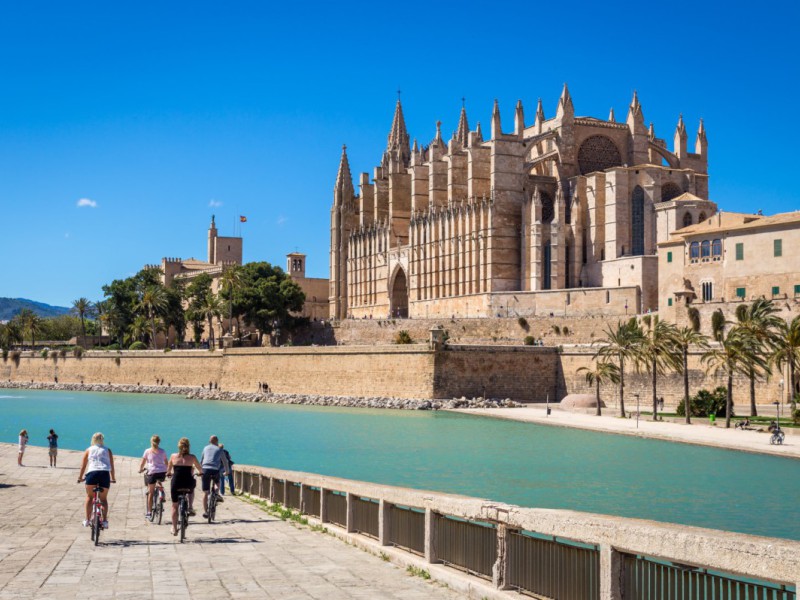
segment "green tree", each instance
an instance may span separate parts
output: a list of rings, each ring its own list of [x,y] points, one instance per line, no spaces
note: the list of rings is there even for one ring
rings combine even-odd
[[[640,346],[638,359],[652,377],[652,394],[653,416],[654,421],[658,419],[658,404],[657,385],[658,377],[664,375],[670,371],[679,371],[681,367],[681,351],[676,338],[677,329],[675,325],[659,320],[657,316],[645,322],[648,326],[647,331],[643,333],[642,342]]]
[[[275,327],[285,326],[290,327],[294,324],[290,313],[301,311],[305,300],[305,295],[299,285],[281,269],[263,261],[243,265],[241,273],[243,282],[241,291],[242,305],[242,312],[246,321],[258,328],[260,344],[265,333],[271,333]]]
[[[624,395],[625,379],[625,362],[634,363],[640,358],[640,349],[643,343],[643,334],[634,317],[626,323],[619,322],[616,328],[608,326],[605,332],[605,339],[600,341],[602,345],[595,354],[594,359],[601,358],[605,361],[614,361],[619,369],[620,416],[625,417]]]
[[[600,388],[602,384],[611,383],[617,384],[620,380],[620,371],[618,366],[610,362],[602,361],[596,361],[593,369],[588,367],[582,367],[577,370],[578,373],[584,373],[587,384],[595,386],[596,404],[596,416],[602,416],[601,405]]]
[[[130,339],[137,342],[142,342],[148,336],[148,332],[150,328],[150,324],[147,317],[142,314],[136,316],[129,326],[128,333]]]
[[[202,338],[204,323],[206,319],[204,312],[202,310],[206,298],[211,291],[213,280],[211,276],[206,273],[203,273],[193,279],[190,284],[186,287],[185,297],[188,307],[186,313],[186,317],[192,325],[195,343],[199,344]]]
[[[86,297],[82,297],[72,302],[72,312],[76,314],[80,320],[81,324],[81,335],[85,340],[86,332],[85,320],[92,315],[93,307],[92,303]]]
[[[17,317],[22,326],[23,331],[27,331],[31,337],[31,343],[32,349],[35,348],[35,342],[37,335],[42,331],[42,321],[41,317],[29,309],[23,309],[18,313]]]
[[[134,309],[140,314],[146,316],[151,325],[151,340],[152,348],[156,350],[157,342],[156,319],[166,311],[168,300],[163,285],[159,283],[150,285],[144,289],[139,300]]]
[[[243,286],[244,280],[242,272],[242,267],[239,265],[228,265],[223,271],[220,283],[220,295],[228,304],[228,320],[229,334],[232,328],[234,304],[234,297],[239,294]]]
[[[213,324],[214,318],[219,319],[221,315],[221,304],[218,297],[209,289],[202,301],[197,307],[198,312],[207,323],[208,327],[209,348],[215,348],[215,338]]]
[[[800,366],[800,316],[796,316],[789,322],[782,320],[778,325],[773,352],[770,358],[772,363],[776,365],[782,372],[785,367],[788,367],[788,383],[793,409],[796,405],[795,400],[795,379],[797,371]]]
[[[181,280],[173,280],[170,286],[165,288],[166,306],[163,316],[165,329],[168,336],[170,328],[174,330],[176,338],[179,342],[183,341],[185,337],[187,325],[187,310],[184,309],[184,302],[186,298],[186,292],[184,284]]]
[[[689,406],[690,399],[689,394],[689,381],[688,358],[689,349],[693,346],[700,350],[704,351],[708,349],[708,337],[691,327],[683,327],[675,331],[674,338],[676,344],[680,352],[681,358],[681,362],[680,371],[683,375],[684,385],[684,406]],[[685,420],[687,424],[691,424],[691,410],[686,410]]]
[[[778,343],[779,332],[783,321],[777,314],[779,310],[771,301],[762,298],[755,300],[751,305],[743,304],[738,306],[736,310],[736,317],[739,325],[747,332],[754,343],[753,351],[765,360],[765,367],[761,370],[752,362],[746,365],[750,391],[750,416],[757,416],[756,395],[756,380],[764,380],[770,375],[768,359],[773,353]]]
[[[752,364],[754,368],[761,369],[766,368],[766,360],[755,351],[755,341],[748,330],[738,325],[734,325],[720,338],[718,347],[711,348],[703,355],[703,363],[710,367],[715,373],[723,373],[727,380],[726,428],[730,428],[730,423],[733,404],[733,379],[735,375],[740,374],[747,375]]]

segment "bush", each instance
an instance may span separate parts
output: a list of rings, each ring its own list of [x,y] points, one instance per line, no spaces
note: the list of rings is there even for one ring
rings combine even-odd
[[[40,356],[45,359],[47,358],[49,353],[47,349],[43,349],[40,353]]]
[[[81,346],[76,346],[73,350],[73,354],[75,358],[80,358],[83,356],[84,350]]]
[[[699,390],[695,396],[690,397],[691,416],[696,417],[707,417],[714,413],[718,417],[726,417],[727,388],[721,385],[712,391],[704,390]],[[677,413],[680,416],[685,416],[684,402],[682,401],[678,404]],[[733,410],[731,416],[735,414]]]
[[[701,323],[699,310],[694,307],[688,307],[687,312],[689,321],[690,321],[692,329],[699,332],[701,327]]]
[[[524,345],[533,346],[535,342],[535,338],[533,336],[529,335],[524,338]]]
[[[146,350],[147,348],[146,344],[140,341],[135,341],[129,346],[129,350]]]
[[[800,426],[800,409],[795,409],[792,414],[793,424],[795,425]]]
[[[118,343],[114,343],[105,347],[106,350],[118,350],[120,349],[120,345]]]
[[[518,319],[518,323],[520,327],[527,331],[529,330],[529,325],[527,321],[524,317],[519,317]]]
[[[9,354],[9,350],[5,348],[3,348],[2,351],[2,356],[3,362],[6,362],[8,358]]]
[[[552,328],[553,332],[557,335],[561,335],[561,328],[557,325],[553,325]]]
[[[712,315],[711,325],[713,338],[716,340],[720,340],[724,332],[724,328],[726,323],[725,317],[721,309],[717,309]]]
[[[171,352],[171,348],[167,347],[166,346],[163,350],[164,353],[168,353]]]
[[[562,333],[566,336],[569,335],[570,331],[568,327],[566,326],[565,325],[562,329]]]
[[[395,339],[395,344],[412,344],[413,340],[407,330],[401,330],[396,333]]]
[[[67,355],[67,351],[66,349],[63,349],[59,350],[59,355],[61,358],[65,358]]]

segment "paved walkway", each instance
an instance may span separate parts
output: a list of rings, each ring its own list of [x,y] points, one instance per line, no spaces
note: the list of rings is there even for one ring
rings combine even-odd
[[[622,434],[737,450],[796,458],[800,458],[800,436],[788,431],[783,445],[773,445],[769,444],[770,434],[764,432],[735,430],[733,426],[729,429],[724,428],[724,420],[716,426],[710,426],[704,418],[693,418],[694,425],[664,421],[654,422],[642,417],[637,425],[636,419],[625,419],[613,416],[606,408],[602,417],[580,413],[574,413],[554,408],[550,416],[546,416],[546,407],[538,405],[534,407],[519,408],[481,409],[458,409],[454,412],[551,425],[569,427],[612,433]]]
[[[148,523],[143,519],[144,501],[137,460],[116,457],[118,484],[111,487],[110,530],[103,532],[99,548],[92,545],[88,529],[82,528],[84,487],[76,483],[80,453],[61,450],[58,469],[49,469],[46,448],[28,447],[22,469],[16,465],[16,446],[0,443],[0,494],[3,509],[0,515],[0,598],[104,598],[279,598],[283,600],[319,598],[397,599],[462,598],[451,589],[411,576],[391,564],[322,533],[312,532],[275,518],[241,499],[228,498],[218,509],[219,522],[209,526],[198,518],[187,530],[187,542],[181,546],[166,523],[160,526]]]

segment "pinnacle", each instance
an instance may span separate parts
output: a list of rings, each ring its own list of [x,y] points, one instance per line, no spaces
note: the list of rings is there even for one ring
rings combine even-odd
[[[464,106],[462,106],[457,130],[455,134],[455,139],[463,145],[461,146],[466,146],[468,142],[469,130],[470,132],[467,117],[466,110]]]
[[[409,136],[407,132],[401,102],[398,97],[391,129],[388,138],[387,149],[407,147],[409,142]]]
[[[614,108],[613,110],[613,106],[610,110],[608,120],[610,122],[616,122]]]
[[[540,123],[544,121],[545,119],[545,115],[544,113],[542,100],[540,97],[538,100],[536,114],[536,121]]]
[[[346,151],[346,145],[343,145],[341,158],[336,181],[336,187],[339,188],[344,185],[348,184],[352,185],[352,178],[348,159]]]

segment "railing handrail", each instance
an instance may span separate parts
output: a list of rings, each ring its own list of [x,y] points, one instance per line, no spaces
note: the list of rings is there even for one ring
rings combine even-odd
[[[509,529],[528,531],[592,545],[610,547],[619,552],[646,556],[773,582],[794,584],[800,572],[800,542],[788,539],[772,538],[684,525],[558,509],[529,508],[473,497],[366,482],[303,472],[237,464],[235,469],[245,472],[375,499],[387,503],[428,510],[439,514],[502,524]]]

